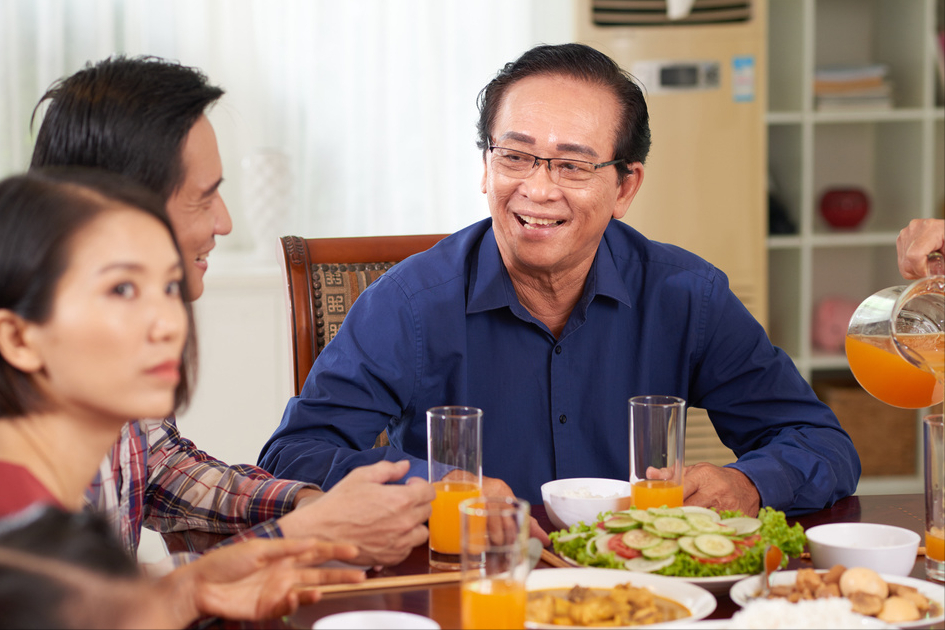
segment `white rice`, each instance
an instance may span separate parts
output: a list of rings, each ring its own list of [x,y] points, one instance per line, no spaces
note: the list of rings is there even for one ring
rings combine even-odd
[[[811,600],[802,600],[793,604],[784,599],[754,599],[732,617],[731,622],[727,627],[733,630],[755,629],[828,629],[863,628],[864,617],[852,611],[851,602],[845,598],[831,598]]]
[[[606,496],[597,494],[586,487],[580,487],[578,488],[564,490],[554,493],[558,496],[568,498],[604,499],[618,498],[621,495],[618,493],[614,493]]]

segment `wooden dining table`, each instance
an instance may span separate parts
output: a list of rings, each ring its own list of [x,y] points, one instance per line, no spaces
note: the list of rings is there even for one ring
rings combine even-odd
[[[431,618],[443,628],[460,628],[460,596],[458,582],[416,585],[372,590],[326,593],[320,602],[302,607],[293,615],[270,627],[309,628],[320,618],[337,613],[361,610],[389,610],[409,612]],[[789,526],[799,522],[805,529],[825,523],[852,522],[865,522],[895,525],[924,535],[924,496],[920,494],[884,495],[852,496],[839,501],[831,507],[806,515],[788,518]],[[396,566],[368,572],[368,580],[408,575],[421,576],[441,573],[429,567],[427,545],[421,545],[414,549],[405,561]],[[717,606],[708,619],[728,619],[739,609],[726,593],[716,594]],[[542,505],[532,506],[532,513],[546,531],[554,530]],[[910,577],[926,580],[924,557],[917,557]],[[789,559],[788,570],[812,566],[809,559]],[[546,562],[541,561],[536,568],[551,568]],[[945,629],[945,624],[939,623],[928,627]],[[945,593],[945,583],[932,582],[942,587]]]

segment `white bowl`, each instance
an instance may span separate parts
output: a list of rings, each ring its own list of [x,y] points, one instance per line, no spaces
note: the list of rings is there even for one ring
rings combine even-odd
[[[334,614],[319,619],[313,626],[313,630],[333,630],[388,629],[439,630],[441,626],[430,618],[410,613],[384,610],[363,610]]]
[[[888,525],[868,523],[834,523],[816,526],[806,530],[812,561],[815,568],[828,569],[837,564],[847,567],[867,567],[879,573],[900,576],[908,576],[914,568],[920,537],[917,533],[907,529]]]
[[[560,529],[565,529],[581,520],[586,524],[593,524],[601,512],[622,510],[631,508],[631,484],[627,481],[603,478],[568,478],[547,482],[541,486],[542,500],[548,516],[554,526]]]

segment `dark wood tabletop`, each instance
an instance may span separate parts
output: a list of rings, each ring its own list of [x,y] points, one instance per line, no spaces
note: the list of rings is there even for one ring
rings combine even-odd
[[[451,584],[374,591],[355,594],[328,594],[318,603],[303,607],[290,618],[284,620],[288,627],[311,628],[316,620],[327,615],[346,611],[383,609],[405,611],[433,618],[443,629],[460,627],[459,597],[459,584]],[[798,522],[806,529],[820,524],[842,522],[869,522],[896,525],[924,535],[924,500],[921,494],[906,495],[856,496],[845,498],[831,507],[812,514],[788,519],[789,525]],[[429,567],[427,547],[423,545],[416,548],[406,560],[397,566],[369,572],[369,578],[414,574],[438,573]],[[718,606],[708,619],[729,619],[739,607],[725,594],[716,595]],[[533,506],[533,514],[547,532],[553,529],[542,506]],[[924,558],[918,558],[910,576],[925,580]],[[795,569],[811,565],[809,560],[791,559],[787,569]],[[549,568],[542,561],[537,568]],[[943,623],[931,627],[945,628]]]

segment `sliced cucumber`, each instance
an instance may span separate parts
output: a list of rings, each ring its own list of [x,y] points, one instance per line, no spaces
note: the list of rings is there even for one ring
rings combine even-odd
[[[661,560],[650,560],[641,557],[628,560],[624,563],[627,570],[639,572],[651,572],[660,570],[671,565],[675,560],[675,555]]]
[[[730,526],[721,524],[721,521],[718,525],[718,530],[715,532],[718,534],[728,536],[735,536],[736,534],[735,528]]]
[[[686,519],[694,531],[705,533],[718,533],[722,526],[708,517],[700,514],[686,515]]]
[[[716,534],[702,534],[693,538],[693,543],[698,550],[710,556],[717,557],[724,557],[732,554],[735,550],[735,545],[729,538]]]
[[[622,541],[626,546],[634,549],[641,550],[654,546],[662,542],[663,538],[641,529],[632,530],[622,534]]]
[[[680,508],[670,508],[662,507],[658,508],[654,507],[647,510],[650,514],[656,517],[664,516],[669,517],[675,517],[680,518],[684,516],[685,512]]]
[[[711,557],[697,549],[694,544],[694,538],[690,536],[683,536],[675,540],[682,551],[692,556],[699,558],[707,558]]]
[[[611,532],[623,532],[638,528],[642,525],[640,522],[628,516],[614,516],[603,521],[603,524],[606,529]]]
[[[674,556],[678,551],[680,547],[675,539],[667,539],[654,546],[642,550],[643,557],[652,560],[656,560]]]
[[[652,523],[642,524],[642,529],[647,532],[654,535],[664,539],[669,538],[674,538],[675,536],[660,531],[656,529]]]
[[[651,515],[647,510],[641,510],[635,509],[630,511],[629,512],[629,516],[634,519],[642,523],[651,523],[655,520],[655,516]]]
[[[603,534],[598,536],[594,540],[594,544],[595,550],[597,555],[610,552],[611,551],[608,546],[609,540],[617,534]]]
[[[687,516],[694,515],[700,515],[708,517],[711,521],[718,522],[721,518],[720,516],[716,511],[699,506],[684,506],[680,508]]]
[[[656,518],[652,524],[655,529],[662,535],[668,535],[672,537],[676,537],[690,532],[691,528],[688,522],[682,518],[670,517],[665,516]]]
[[[736,536],[742,536],[749,535],[760,529],[762,523],[759,519],[750,517],[734,517],[719,521],[721,525],[733,528]]]

